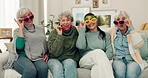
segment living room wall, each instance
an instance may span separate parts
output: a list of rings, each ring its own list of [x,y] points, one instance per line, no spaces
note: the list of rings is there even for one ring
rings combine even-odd
[[[75,0],[47,0],[47,5],[48,3],[47,9],[48,15],[47,15],[48,17],[47,18],[51,17],[50,16],[50,14],[54,14],[56,17],[57,19],[58,14],[59,14],[63,11],[67,11],[67,10],[71,11],[71,8],[74,7],[79,7],[90,6],[91,8],[91,10],[124,10],[128,13],[130,17],[133,22],[133,25],[136,27],[140,27],[143,23],[148,22],[148,10],[145,8],[148,7],[147,2],[148,4],[148,0],[111,0],[111,6],[106,8],[92,8],[92,5],[88,4],[82,4],[84,3],[79,4],[75,4]],[[21,0],[21,6],[29,6],[33,11],[36,15],[35,23],[38,24],[40,24],[40,21],[43,20],[44,13],[43,10],[43,1],[41,0]],[[85,0],[81,0],[82,2]]]
[[[148,7],[147,2],[148,4],[148,0],[111,0],[111,6],[107,8],[92,8],[92,5],[87,5],[82,3],[80,4],[75,4],[75,0],[49,0],[48,5],[48,14],[55,14],[57,16],[60,12],[68,10],[71,11],[71,8],[74,7],[80,7],[87,6],[91,6],[91,10],[108,10],[113,9],[118,10],[122,10],[126,11],[129,15],[132,21],[133,21],[133,25],[136,27],[140,27],[142,24],[143,23],[148,22],[148,10],[145,8]],[[80,0],[82,1],[84,0]]]
[[[25,6],[30,8],[31,10],[31,12],[32,10],[35,16],[34,23],[36,24],[40,24],[40,23],[44,18],[43,19],[44,15],[43,16],[44,12],[43,9],[44,11],[43,6],[43,0],[20,0],[20,7]]]

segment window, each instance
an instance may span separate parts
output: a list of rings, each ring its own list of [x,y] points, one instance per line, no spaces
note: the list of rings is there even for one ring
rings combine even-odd
[[[15,17],[16,19],[16,13],[19,7],[19,0],[0,0],[0,8],[1,12],[0,13],[0,28],[13,28],[13,29],[17,27],[18,27],[14,20]]]

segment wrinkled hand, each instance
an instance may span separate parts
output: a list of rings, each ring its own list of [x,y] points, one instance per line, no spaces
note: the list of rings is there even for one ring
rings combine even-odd
[[[45,54],[43,57],[43,60],[47,63],[49,58],[48,55],[49,54]]]
[[[62,27],[60,26],[56,26],[55,30],[56,28],[56,30],[59,35],[62,35]]]
[[[19,18],[17,21],[14,17],[14,20],[18,25],[20,28],[24,28],[24,23],[23,18]]]
[[[125,23],[128,27],[132,26],[132,23],[130,19],[125,19],[125,21],[124,19]]]
[[[113,54],[112,59],[115,59],[115,54]]]

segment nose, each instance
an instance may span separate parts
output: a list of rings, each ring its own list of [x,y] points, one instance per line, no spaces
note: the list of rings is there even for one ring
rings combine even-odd
[[[64,23],[67,23],[69,21],[64,21]]]

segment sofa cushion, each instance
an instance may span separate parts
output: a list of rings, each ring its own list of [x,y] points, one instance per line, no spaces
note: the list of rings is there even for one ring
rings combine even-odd
[[[144,44],[140,49],[140,53],[143,59],[147,59],[148,61],[148,31],[140,31],[142,36],[143,41],[144,39]]]
[[[78,76],[78,78],[91,78],[90,74],[90,70],[81,68],[77,68]]]
[[[8,52],[12,51],[12,42],[8,43],[5,43],[6,46],[8,50]]]
[[[148,78],[148,73],[147,75],[148,71],[148,66],[147,69],[146,67],[144,71],[142,71],[142,73],[139,78]]]
[[[5,72],[4,78],[21,78],[22,75],[18,73],[18,72],[13,69],[6,69]],[[49,69],[48,71],[48,78],[53,78],[52,74],[51,73]]]
[[[21,75],[13,69],[6,69],[5,72],[4,78],[21,78]]]
[[[4,63],[5,65],[7,61],[9,56],[9,52],[7,51],[3,53],[0,53],[0,62],[3,67]]]
[[[9,53],[12,49],[12,43],[5,43],[5,44],[7,48],[9,50],[3,53],[0,53],[0,62],[2,65],[2,66],[7,62],[9,55]]]

